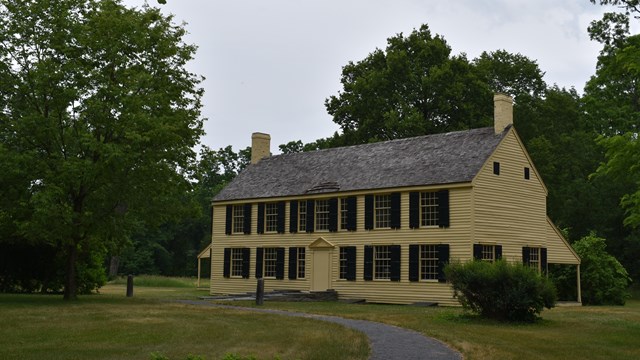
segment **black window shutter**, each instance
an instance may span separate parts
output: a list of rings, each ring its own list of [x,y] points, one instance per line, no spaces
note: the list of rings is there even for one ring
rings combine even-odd
[[[243,248],[242,251],[242,257],[243,255],[242,262],[242,277],[246,279],[250,278],[250,252],[251,252],[250,248]]]
[[[244,234],[250,234],[251,232],[251,222],[252,204],[245,204],[244,207],[244,219],[243,230]]]
[[[409,226],[412,230],[420,227],[420,192],[409,192]]]
[[[541,260],[540,258],[542,273],[545,275],[547,275],[547,265],[548,267],[547,260],[547,248],[541,248],[540,250],[540,254]]]
[[[226,208],[225,234],[230,235],[231,235],[232,231],[232,205],[227,205]]]
[[[255,277],[258,278],[262,278],[263,276],[263,248],[257,248],[256,251],[256,262]]]
[[[332,198],[330,199],[329,200],[329,221],[328,228],[330,232],[337,232],[338,230],[338,199],[336,198]]]
[[[478,244],[474,244],[473,247],[473,256],[474,260],[482,260],[482,245]]]
[[[297,279],[297,248],[295,247],[290,247],[289,250],[289,258],[288,265],[289,263],[288,278],[291,279]]]
[[[420,246],[413,244],[409,246],[409,281],[419,281],[419,258]]]
[[[365,245],[364,250],[364,280],[373,280],[373,246],[369,245]]]
[[[495,245],[495,260],[498,260],[502,259],[502,246],[500,245]]]
[[[277,203],[277,232],[281,234],[285,232],[285,215],[286,217],[285,210],[286,206],[284,201]]]
[[[298,229],[298,201],[296,200],[292,200],[294,201],[290,201],[290,225],[289,229],[290,233],[297,233]]]
[[[226,279],[230,277],[230,271],[231,253],[231,249],[229,248],[224,248],[223,268],[223,275]]]
[[[437,194],[438,202],[439,228],[448,228],[450,225],[450,217],[449,194],[449,190],[440,190]]]
[[[259,234],[263,234],[264,232],[264,223],[265,209],[265,205],[264,203],[260,203],[258,204],[257,225],[257,233]]]
[[[285,252],[285,248],[281,247],[277,248],[276,249],[276,279],[280,280],[284,279]]]
[[[372,195],[365,195],[365,229],[367,230],[371,230],[373,229],[374,217],[374,196]]]
[[[522,247],[522,261],[523,265],[529,265],[530,261],[530,248],[528,247]]]
[[[347,267],[346,272],[346,280],[351,281],[355,281],[356,279],[356,247],[354,246],[350,246],[345,248],[346,254]]]
[[[393,229],[399,229],[401,226],[401,193],[398,192],[390,194],[390,203],[391,207],[390,216],[390,227]]]
[[[438,257],[438,282],[446,282],[446,277],[444,271],[445,266],[449,263],[449,244],[441,244],[437,245]]]
[[[353,196],[355,197],[348,197],[347,200],[347,230],[352,231],[356,231],[357,229],[357,197]]]
[[[315,204],[314,200],[307,200],[306,206],[307,204],[306,225],[306,232],[308,233],[312,233],[314,232],[315,224]]]
[[[390,281],[400,281],[401,277],[401,245],[390,245],[390,261],[391,259],[390,268]]]

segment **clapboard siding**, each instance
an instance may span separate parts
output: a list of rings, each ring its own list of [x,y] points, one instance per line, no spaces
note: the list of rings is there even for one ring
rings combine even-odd
[[[547,259],[548,263],[563,264],[580,264],[580,260],[578,256],[572,248],[566,241],[555,226],[552,223],[550,219],[547,219],[547,225],[546,229],[547,235]]]
[[[256,247],[306,247],[306,279],[285,280],[265,279],[265,290],[286,289],[309,290],[311,286],[311,273],[313,266],[313,250],[307,246],[321,237],[335,246],[331,254],[331,285],[342,298],[365,298],[369,301],[376,301],[394,303],[410,303],[418,301],[435,301],[442,304],[457,305],[449,285],[436,282],[408,282],[409,244],[450,244],[450,260],[463,260],[471,258],[470,236],[471,224],[469,220],[471,215],[469,204],[471,197],[471,187],[450,189],[450,210],[451,226],[447,228],[432,227],[416,229],[409,229],[409,192],[401,191],[401,229],[384,229],[364,230],[364,195],[357,196],[357,231],[349,231],[341,230],[337,232],[319,231],[311,233],[302,232],[294,233],[242,234],[226,235],[224,231],[225,213],[223,204],[215,205],[214,216],[213,252],[211,294],[229,294],[255,291],[256,282],[255,277]],[[363,281],[364,245],[401,245],[401,278],[400,282],[382,281]],[[249,247],[251,251],[250,279],[224,278],[222,272],[223,249],[229,247]],[[340,246],[356,246],[356,281],[339,280],[339,250]],[[257,205],[252,206],[252,219],[257,219]],[[288,250],[285,261],[285,274],[288,273]],[[289,228],[289,216],[286,216],[285,229]],[[289,202],[287,201],[286,210],[289,215]],[[355,194],[344,194],[344,196],[352,196]]]
[[[512,261],[522,261],[522,246],[547,247],[546,220],[546,190],[533,166],[526,155],[523,146],[512,129],[484,166],[474,181],[473,195],[474,243],[491,243],[503,245],[503,258]],[[500,175],[494,175],[494,162],[500,162]],[[530,179],[526,180],[524,174],[524,167],[530,168]]]

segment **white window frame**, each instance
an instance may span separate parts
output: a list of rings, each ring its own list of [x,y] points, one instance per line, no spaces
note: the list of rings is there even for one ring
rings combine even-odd
[[[391,228],[391,194],[383,194],[381,195],[374,195],[374,228],[379,229]]]
[[[266,203],[265,206],[264,220],[265,222],[265,233],[273,233],[277,232],[278,218],[278,203]]]
[[[419,246],[419,265],[420,275],[419,279],[425,281],[438,281],[438,249],[437,245],[428,244],[424,244]]]
[[[235,234],[239,234],[244,233],[244,205],[233,205],[232,210],[232,233]]]
[[[230,269],[230,277],[235,278],[241,278],[243,275],[243,248],[231,248]]]
[[[277,274],[277,248],[264,248],[263,253],[263,278],[275,279]]]
[[[439,214],[438,199],[437,192],[420,192],[420,227],[437,227],[439,224]]]
[[[373,280],[391,280],[391,246],[386,245],[373,246]]]
[[[314,214],[315,218],[314,225],[315,223],[315,231],[329,231],[329,219],[330,205],[328,199],[320,199],[315,201],[315,210]]]

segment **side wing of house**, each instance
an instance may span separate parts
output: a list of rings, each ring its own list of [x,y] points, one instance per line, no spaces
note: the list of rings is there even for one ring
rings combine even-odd
[[[512,127],[473,181],[473,244],[468,245],[473,248],[475,258],[501,257],[509,261],[520,261],[539,266],[541,270],[546,267],[546,261],[549,255],[550,250],[556,251],[556,247],[550,248],[550,241],[555,240],[548,237],[548,226],[546,214],[546,202],[547,190],[527,153],[514,128]]]

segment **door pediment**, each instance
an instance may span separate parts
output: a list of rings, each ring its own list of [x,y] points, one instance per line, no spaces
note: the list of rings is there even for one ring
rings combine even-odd
[[[328,241],[322,237],[320,237],[307,246],[311,249],[330,249],[335,248],[335,245]]]

